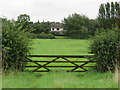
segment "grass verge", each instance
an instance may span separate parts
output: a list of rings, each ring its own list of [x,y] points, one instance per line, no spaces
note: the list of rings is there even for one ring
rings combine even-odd
[[[5,76],[3,76],[3,88],[116,88],[119,86],[114,82],[113,78],[114,74],[109,72],[107,73],[90,72],[83,73],[79,73],[65,72],[61,71],[63,72],[51,72],[43,74],[42,72],[42,76],[43,75],[42,77],[40,73],[34,74],[36,73],[29,73],[23,72],[9,75]]]

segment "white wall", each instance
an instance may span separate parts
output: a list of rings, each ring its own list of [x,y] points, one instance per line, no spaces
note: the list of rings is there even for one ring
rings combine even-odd
[[[52,31],[59,31],[63,31],[63,28],[61,28],[58,30],[56,29],[58,28],[54,28],[54,30],[53,29],[52,27],[51,30]]]

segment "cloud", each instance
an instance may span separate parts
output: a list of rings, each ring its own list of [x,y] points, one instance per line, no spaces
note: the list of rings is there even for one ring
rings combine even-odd
[[[38,20],[43,21],[41,20],[50,21],[60,21],[65,17],[66,17],[70,14],[75,13],[84,14],[91,18],[95,18],[97,15],[99,7],[100,4],[103,3],[110,2],[114,0],[1,0],[0,3],[0,16],[5,16],[11,19],[11,18],[15,18],[16,19],[18,15],[26,13],[26,14],[30,15],[32,21],[36,21]],[[117,1],[119,0],[115,0]]]

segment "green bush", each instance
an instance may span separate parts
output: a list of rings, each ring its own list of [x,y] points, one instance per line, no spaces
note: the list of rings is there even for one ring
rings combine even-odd
[[[65,35],[66,36],[72,39],[80,39],[80,31],[78,30],[68,30],[70,31],[66,30]]]
[[[65,32],[65,36],[66,36],[72,39],[85,39],[89,38],[88,35],[89,37],[88,30],[87,28],[83,26],[81,30],[66,30]]]
[[[115,29],[109,30],[101,30],[103,29],[99,30],[103,32],[101,32],[97,33],[95,37],[94,36],[93,41],[91,45],[91,49],[94,54],[94,60],[98,61],[97,62],[97,70],[104,72],[109,71],[114,71],[116,66],[119,62],[120,65],[120,59],[119,61],[120,57],[120,30],[116,28]]]
[[[22,66],[26,63],[24,62],[26,55],[28,54],[30,47],[29,49],[30,39],[28,39],[28,33],[26,34],[27,33],[23,31],[18,28],[16,23],[15,21],[11,21],[6,19],[2,19],[2,58],[3,70],[4,72],[9,70],[12,69],[18,70],[22,70]]]
[[[55,36],[65,36],[64,33],[64,31],[59,32],[61,31],[52,31],[51,33]]]
[[[37,39],[37,38],[39,34],[29,33],[28,32],[28,37],[32,39]]]
[[[38,33],[37,38],[42,39],[55,39],[55,36],[52,34],[40,33],[42,34],[39,34]]]

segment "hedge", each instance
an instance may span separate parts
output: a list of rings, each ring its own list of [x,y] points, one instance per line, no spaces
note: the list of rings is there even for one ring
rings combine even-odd
[[[115,28],[111,30],[105,30],[101,29],[100,31],[103,31],[98,33],[97,33],[95,37],[94,37],[91,45],[91,49],[94,55],[94,60],[98,61],[97,62],[97,70],[100,71],[104,72],[109,71],[114,71],[116,66],[116,65],[120,64],[120,30],[117,28]]]
[[[2,19],[2,60],[3,68],[3,72],[5,72],[11,69],[17,70],[20,71],[24,68],[22,68],[25,63],[24,62],[26,56],[29,52],[30,46],[29,48],[30,43],[30,39],[27,36],[26,32],[23,31],[18,28],[16,23],[15,21],[11,21],[6,19]]]
[[[40,33],[42,34],[37,34],[37,38],[42,39],[55,39],[55,36],[52,34]]]

